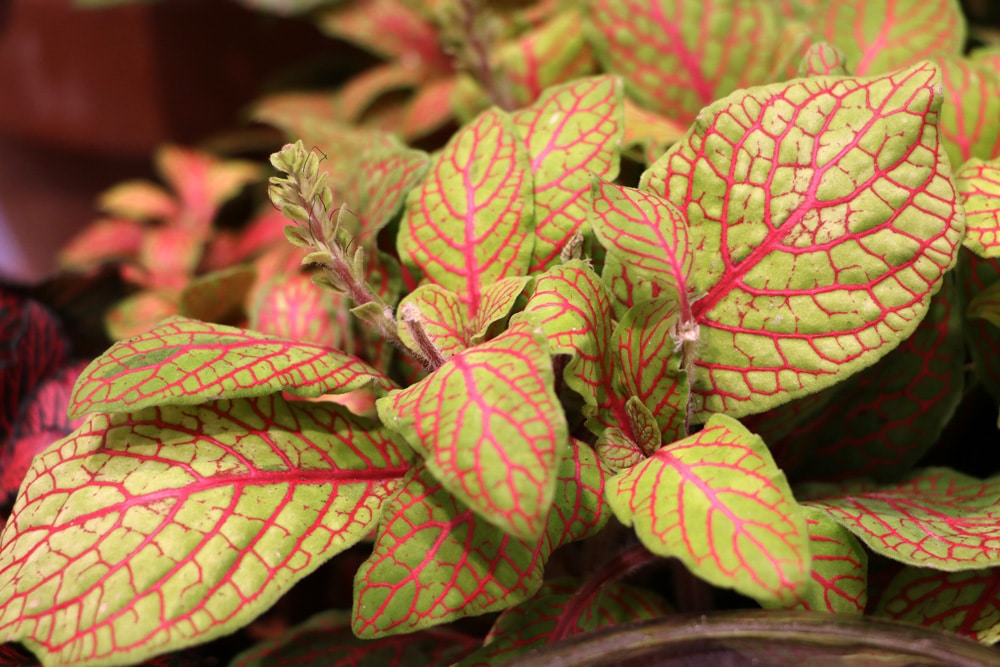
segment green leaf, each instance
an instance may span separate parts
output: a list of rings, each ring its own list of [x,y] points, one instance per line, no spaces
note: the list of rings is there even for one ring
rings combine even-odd
[[[967,232],[962,244],[982,258],[1000,258],[1000,158],[987,162],[977,159],[972,159],[961,167],[955,177],[955,182],[966,213]]]
[[[844,53],[827,42],[815,42],[808,48],[800,64],[798,73],[799,77],[820,76],[848,76]]]
[[[353,667],[404,667],[412,665],[449,665],[479,646],[479,640],[449,629],[436,628],[404,635],[386,637],[374,640],[356,638],[352,632],[349,612],[337,610],[318,614],[274,639],[262,643],[240,654],[230,663],[229,667]]]
[[[641,543],[658,556],[678,558],[695,575],[716,586],[730,588],[766,604],[792,602],[809,587],[810,560],[809,541],[805,521],[782,473],[775,465],[762,440],[725,415],[714,415],[701,432],[665,447],[646,460],[608,481],[606,496],[614,513],[624,525],[634,526]]]
[[[864,613],[868,598],[867,573],[868,555],[857,540],[846,530],[821,511],[804,505],[802,511],[809,536],[812,559],[811,579],[803,591],[795,596],[794,601],[789,604],[773,605],[785,608],[853,615],[860,615]],[[765,602],[765,607],[773,606]]]
[[[796,47],[805,47],[804,43],[790,43],[783,19],[769,3],[752,0],[681,0],[654,0],[650,2],[611,0],[590,0],[588,34],[600,63],[606,71],[618,73],[626,80],[626,93],[644,107],[685,124],[693,122],[703,107],[737,89],[787,78],[790,55],[796,64],[801,56]]]
[[[376,537],[374,552],[356,573],[353,629],[359,637],[367,638],[409,632],[459,618],[510,608],[534,594],[541,584],[544,565],[552,551],[562,545],[596,535],[610,518],[603,501],[605,472],[589,447],[575,440],[560,463],[554,501],[545,518],[544,530],[539,538],[519,539],[492,525],[458,499],[420,465],[411,472],[398,492],[389,500]]]
[[[821,2],[807,18],[808,24],[828,42],[843,51],[849,71],[862,75],[877,74],[912,65],[922,60],[960,54],[965,44],[966,33],[965,20],[957,0],[838,0]]]
[[[943,572],[924,568],[906,567],[891,580],[880,598],[874,611],[875,615],[886,616],[900,621],[957,633],[986,644],[996,644],[1000,638],[1000,568],[988,568],[956,572]]]
[[[545,338],[528,323],[521,323],[492,340],[457,354],[420,382],[377,400],[379,419],[425,457],[429,469],[448,490],[490,522],[516,537],[535,538],[543,531],[554,492],[557,466],[568,441],[566,417],[553,389],[553,371]]]
[[[618,176],[619,164],[618,146],[623,136],[622,86],[616,78],[609,76],[581,79],[546,90],[533,105],[512,115],[516,129],[527,145],[531,169],[534,176],[534,200],[535,242],[531,271],[536,272],[553,265],[573,235],[585,229],[591,173],[610,180]]]
[[[392,381],[357,358],[313,344],[273,337],[251,331],[175,317],[143,335],[117,343],[85,369],[74,390],[69,412],[74,416],[96,411],[118,412],[135,410],[154,405],[192,405],[217,399],[259,396],[284,390],[297,396],[314,397],[329,393],[342,393],[368,387],[377,392],[384,392],[394,386]]]
[[[177,316],[179,312],[178,297],[176,290],[168,289],[154,289],[139,292],[125,298],[115,304],[110,308],[106,317],[106,328],[110,339],[122,341],[140,335],[164,320]]]
[[[312,282],[308,276],[301,273],[277,278],[264,287],[251,310],[249,328],[271,336],[316,344],[327,348],[338,349],[346,343],[345,335],[349,330],[343,296],[330,290],[321,289]]]
[[[397,242],[401,261],[415,274],[458,294],[470,318],[478,311],[486,285],[503,278],[525,275],[530,265],[533,242],[531,235],[533,211],[530,166],[526,147],[519,138],[509,117],[501,111],[490,110],[456,133],[433,162],[430,172],[421,185],[409,193]]]
[[[700,298],[690,304],[700,329],[699,357],[691,397],[696,421],[720,411],[735,417],[763,410],[832,385],[881,358],[914,331],[955,258],[964,230],[964,219],[935,130],[942,102],[939,71],[931,63],[879,78],[861,79],[818,77],[739,92],[706,108],[684,141],[673,147],[643,175],[639,188],[663,195],[687,215],[690,243],[696,253],[690,286]]]
[[[869,482],[851,482],[838,486],[817,484],[806,487],[810,505],[821,509],[875,552],[905,564],[948,571],[970,570],[1000,564],[1000,477],[992,477],[984,481],[945,468],[931,468],[912,473],[896,484],[877,486]]]
[[[256,271],[252,265],[241,264],[212,272],[198,277],[191,281],[180,294],[179,311],[182,316],[210,322],[219,322],[236,318],[241,314],[247,297],[256,279]]]
[[[937,58],[942,71],[945,101],[941,114],[940,132],[948,157],[956,169],[966,161],[977,158],[987,160],[1000,156],[1000,125],[989,120],[1000,115],[1000,72],[995,65],[955,55]]]
[[[992,284],[981,291],[968,303],[967,316],[971,318],[976,318],[985,320],[995,327],[1000,327],[1000,282]]]
[[[23,642],[48,665],[132,665],[146,657],[230,634],[270,607],[288,588],[337,553],[358,542],[372,531],[391,485],[410,469],[408,450],[398,448],[377,423],[359,419],[333,404],[289,403],[274,395],[251,400],[218,401],[202,406],[153,407],[127,414],[94,414],[76,431],[35,458],[0,543],[0,639]]]
[[[615,583],[604,586],[598,592],[584,600],[575,600],[574,595],[586,582],[569,579],[549,581],[530,599],[502,613],[492,628],[484,646],[464,658],[454,667],[492,667],[510,663],[516,657],[534,649],[541,649],[551,642],[557,631],[569,637],[622,623],[659,618],[672,612],[669,606],[662,598],[647,590]]]

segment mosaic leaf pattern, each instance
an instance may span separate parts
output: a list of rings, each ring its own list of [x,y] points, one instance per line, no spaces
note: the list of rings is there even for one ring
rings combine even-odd
[[[1000,478],[994,477],[983,481],[943,468],[931,468],[914,472],[896,484],[877,486],[864,482],[855,482],[837,486],[818,485],[806,488],[810,505],[824,511],[875,552],[905,564],[947,571],[971,570],[1000,564]]]
[[[853,535],[819,510],[809,507],[801,507],[809,536],[812,559],[811,580],[801,593],[797,594],[791,604],[782,605],[786,608],[854,615],[863,615],[867,602],[867,554]]]
[[[738,417],[820,390],[877,361],[914,330],[953,263],[965,224],[935,128],[942,103],[937,67],[923,63],[910,69],[874,79],[811,78],[741,92],[710,106],[682,143],[673,147],[643,175],[639,188],[664,195],[686,215],[697,260],[691,282],[694,292],[705,295],[691,305],[700,328],[698,372],[692,383],[696,420],[718,411]]]
[[[783,475],[775,465],[763,442],[734,420],[723,415],[714,415],[701,432],[660,449],[654,456],[609,480],[606,500],[622,524],[633,526],[645,548],[662,557],[676,557],[696,576],[716,586],[732,588],[761,602],[789,602],[804,593],[809,584],[810,561],[808,529]]]
[[[636,0],[592,0],[589,7],[590,35],[598,59],[605,70],[618,73],[626,80],[626,92],[645,108],[668,116],[685,125],[693,122],[703,107],[737,89],[782,79],[787,68],[783,20],[769,4],[750,0],[717,0],[707,3],[696,0],[655,0],[651,2]]]
[[[955,177],[956,186],[966,212],[967,234],[962,243],[968,248],[982,258],[1000,258],[1000,159],[988,161],[973,159],[961,166]]]
[[[530,540],[519,539],[488,523],[444,488],[421,465],[414,469],[398,492],[388,502],[376,538],[374,552],[356,574],[353,629],[359,637],[367,638],[412,631],[459,618],[509,608],[533,595],[541,584],[544,565],[552,551],[559,546],[597,534],[609,517],[602,499],[606,474],[589,447],[575,440],[560,464],[554,503],[547,515],[542,536]]]
[[[535,244],[531,271],[538,271],[553,265],[572,236],[586,227],[591,173],[606,179],[614,179],[618,175],[619,159],[617,147],[623,135],[622,98],[621,86],[613,76],[582,79],[549,89],[531,106],[514,114],[512,118],[517,130],[527,145],[534,185]]]
[[[922,60],[960,54],[965,42],[965,23],[959,4],[953,0],[876,0],[869,2],[861,0],[849,0],[842,2],[821,2],[807,20],[810,26],[828,42],[844,52],[849,70],[859,75],[879,74],[914,64]]]
[[[901,621],[954,632],[986,644],[994,644],[1000,641],[1000,568],[988,568],[956,572],[944,572],[923,568],[907,567],[894,577],[879,600],[874,613]]]
[[[965,162],[974,158],[988,160],[1000,156],[1000,126],[988,119],[1000,117],[1000,70],[988,63],[958,56],[938,57],[938,63],[941,68],[946,102],[942,109],[940,129],[942,139],[951,163],[956,169]]]
[[[844,76],[848,75],[844,54],[837,48],[825,42],[818,42],[811,45],[807,50],[799,67],[798,73],[800,77],[815,76]]]
[[[404,476],[411,464],[376,423],[357,419],[337,405],[286,402],[273,395],[253,400],[219,401],[205,405],[151,408],[128,414],[94,414],[74,433],[35,459],[0,544],[0,639],[21,641],[49,665],[125,665],[155,654],[229,634],[269,607],[290,585],[371,532],[391,482]]]
[[[377,400],[379,419],[425,457],[430,471],[448,490],[490,522],[515,536],[534,539],[544,530],[546,518],[553,497],[558,463],[569,441],[565,414],[552,388],[554,377],[545,338],[525,322],[488,342],[453,356],[447,363],[417,383]]]
[[[370,386],[376,390],[386,391],[393,386],[391,380],[358,359],[317,345],[273,337],[232,327],[176,318],[139,337],[117,343],[87,367],[74,391],[70,413],[75,416],[99,410],[115,412],[140,409],[152,405],[192,405],[215,399],[259,396],[283,390],[298,396],[314,397],[327,393],[342,393]]]
[[[550,643],[552,635],[567,613],[574,614],[566,637],[622,623],[662,617],[672,610],[663,599],[644,589],[613,583],[604,586],[593,596],[584,601],[580,608],[573,608],[574,594],[585,582],[570,580],[556,580],[545,584],[532,598],[502,613],[493,627],[485,645],[458,662],[454,667],[490,667],[507,664],[523,653]]]
[[[404,264],[432,282],[458,294],[470,318],[477,312],[485,285],[505,277],[525,275],[530,264],[533,244],[531,237],[532,219],[531,175],[527,150],[506,113],[491,109],[480,115],[477,120],[457,132],[434,161],[422,185],[409,193],[397,244]]]
[[[411,665],[449,665],[478,646],[479,642],[475,639],[451,630],[435,628],[411,634],[386,637],[374,640],[359,639],[352,633],[349,613],[337,610],[318,614],[278,638],[261,644],[239,655],[230,663],[229,667],[405,667]]]

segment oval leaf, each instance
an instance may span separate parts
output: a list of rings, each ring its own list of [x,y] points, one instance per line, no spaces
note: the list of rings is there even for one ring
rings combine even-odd
[[[967,218],[967,233],[963,242],[965,246],[982,258],[1000,258],[1000,159],[988,161],[973,159],[963,165],[956,175],[955,182],[959,193],[962,198]]]

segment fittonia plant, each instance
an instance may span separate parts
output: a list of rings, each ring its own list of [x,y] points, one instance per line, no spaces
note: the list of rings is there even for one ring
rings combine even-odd
[[[997,162],[972,161],[954,175],[939,129],[943,105],[942,69],[929,61],[871,77],[846,76],[841,54],[821,44],[810,51],[799,79],[740,90],[697,111],[686,135],[646,169],[635,189],[617,183],[623,126],[623,86],[613,75],[586,78],[552,88],[517,112],[488,109],[458,131],[442,150],[432,156],[375,133],[358,155],[319,155],[298,142],[273,155],[272,199],[289,219],[288,240],[309,250],[317,284],[343,294],[357,326],[347,352],[284,335],[175,318],[111,348],[84,372],[73,394],[71,415],[89,415],[78,429],[34,459],[0,543],[0,639],[23,642],[48,665],[119,665],[219,637],[244,626],[325,561],[366,540],[372,550],[355,575],[353,609],[320,615],[278,644],[243,655],[234,665],[260,664],[266,652],[358,655],[357,664],[498,664],[529,648],[602,625],[670,613],[659,594],[611,580],[658,557],[675,558],[698,580],[737,592],[763,606],[927,620],[991,643],[999,639],[1000,478],[976,479],[945,468],[912,468],[947,424],[962,394],[964,312],[996,321],[996,234]],[[580,566],[590,577],[543,579],[547,560],[560,547],[616,530],[615,522],[634,530],[638,545]],[[868,604],[867,564],[869,551],[902,564],[881,595]],[[486,644],[445,625],[458,618],[501,611]],[[979,368],[992,361],[982,335],[965,326]],[[964,258],[958,281],[951,278],[963,242],[986,259]],[[328,183],[326,166],[352,164],[346,180]]]

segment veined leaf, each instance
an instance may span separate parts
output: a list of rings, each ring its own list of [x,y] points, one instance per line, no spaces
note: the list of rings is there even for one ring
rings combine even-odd
[[[804,505],[801,509],[806,522],[812,559],[811,580],[802,592],[797,595],[792,603],[778,606],[786,608],[854,615],[864,614],[868,597],[867,574],[868,555],[854,536],[821,511]]]
[[[342,393],[369,386],[380,392],[393,387],[392,381],[357,358],[313,344],[278,338],[232,327],[176,318],[139,337],[115,344],[102,356],[92,362],[81,376],[72,396],[71,414],[76,416],[95,411],[121,412],[140,409],[152,405],[191,405],[221,398],[236,398],[265,395],[283,390],[298,396],[314,397],[327,393]]]
[[[441,628],[434,628],[410,634],[372,639],[358,639],[352,632],[349,612],[337,610],[318,614],[275,639],[260,644],[234,658],[228,667],[357,667],[407,667],[413,665],[440,666],[449,665],[480,645],[478,640],[467,635]]]
[[[401,259],[406,266],[434,283],[458,294],[470,319],[478,309],[486,285],[502,278],[525,275],[530,265],[533,242],[531,235],[533,210],[530,165],[526,147],[518,136],[509,117],[501,111],[489,110],[458,132],[435,159],[422,185],[409,193],[397,242]]]
[[[391,484],[409,470],[408,450],[399,449],[377,423],[358,419],[339,406],[303,402],[287,403],[275,395],[252,400],[218,401],[202,406],[155,407],[127,414],[94,414],[75,432],[35,458],[0,544],[0,640],[21,641],[49,665],[132,665],[145,657],[231,633],[268,608],[290,585],[371,532]]]
[[[913,332],[953,263],[964,231],[964,218],[935,129],[941,108],[940,75],[935,65],[924,63],[892,75],[868,79],[818,77],[739,92],[708,107],[682,143],[673,147],[644,174],[639,188],[664,195],[687,216],[696,258],[690,284],[695,294],[704,294],[690,306],[701,331],[696,375],[691,381],[696,420],[720,411],[735,417],[766,409],[833,384],[878,360]]]
[[[986,388],[995,399],[1000,400],[1000,338],[1000,330],[996,325],[978,317],[971,317],[964,322],[963,330],[977,380]],[[967,311],[970,302],[993,287],[1000,279],[1000,259],[982,259],[966,249],[961,254],[961,260],[956,271],[960,297],[960,307]]]
[[[263,288],[250,312],[250,329],[272,336],[316,344],[327,348],[340,349],[350,332],[349,323],[343,297],[330,290],[322,289],[315,285],[306,274],[294,274],[275,279]]]
[[[609,517],[603,501],[605,472],[588,446],[574,440],[567,455],[560,461],[554,501],[546,516],[542,536],[531,539],[519,539],[487,522],[434,479],[422,465],[415,468],[388,503],[377,534],[374,552],[358,571],[355,579],[354,632],[360,637],[368,638],[412,631],[467,616],[510,608],[534,594],[541,584],[544,565],[552,551],[562,545],[597,534]]]
[[[851,532],[875,552],[905,564],[948,571],[970,570],[1000,564],[1000,476],[982,481],[945,468],[932,468],[912,473],[899,483],[879,487],[867,482],[854,482],[838,486],[817,484],[805,487],[811,499],[808,504],[822,510]]]
[[[565,636],[568,637],[621,623],[662,617],[672,610],[663,599],[647,590],[615,583],[608,584],[580,604],[578,609],[574,604],[574,595],[585,583],[581,581],[557,580],[545,584],[532,598],[502,613],[492,628],[484,646],[464,658],[454,667],[492,667],[510,663],[515,657],[533,649],[540,649],[551,642],[553,634],[564,620],[564,615],[571,614]]]
[[[962,243],[968,248],[982,258],[1000,258],[1000,158],[987,162],[977,159],[972,159],[961,167],[955,177],[956,187],[963,201],[967,223],[967,234]]]
[[[848,75],[844,54],[837,48],[825,42],[816,42],[808,48],[800,64],[798,73],[800,77],[815,76],[844,76]]]
[[[1000,282],[992,284],[981,291],[969,302],[967,312],[967,317],[986,320],[994,327],[1000,327]]]
[[[544,338],[528,322],[511,328],[493,340],[459,353],[418,383],[377,400],[379,419],[425,457],[430,471],[452,493],[487,520],[510,534],[527,539],[536,538],[543,531],[555,488],[558,464],[569,440],[565,415],[552,387],[554,381],[550,355]]]
[[[952,163],[956,169],[966,161],[976,158],[987,160],[1000,156],[1000,127],[988,119],[1000,116],[1000,68],[993,64],[972,58],[960,57],[956,54],[937,58],[942,71],[945,97],[945,104],[942,109],[940,130],[944,146]]]
[[[817,3],[816,9],[808,14],[807,21],[824,39],[844,52],[849,71],[862,75],[880,74],[895,69],[912,65],[919,61],[949,55],[959,55],[964,46],[966,33],[965,22],[959,3],[955,0],[838,0]]]
[[[714,414],[702,431],[658,450],[652,457],[610,479],[605,496],[620,522],[635,527],[639,539],[651,552],[666,557],[676,557],[697,576],[714,585],[734,589],[763,603],[789,603],[809,588],[810,559],[809,542],[805,521],[784,477],[771,458],[764,443],[732,418]]]
[[[873,613],[902,621],[957,633],[986,644],[994,644],[1000,641],[1000,568],[995,567],[957,572],[944,572],[925,568],[907,567],[893,578],[879,600]]]
[[[623,133],[622,89],[615,77],[605,76],[582,79],[548,89],[533,105],[512,115],[516,129],[527,144],[531,170],[534,175],[534,197],[535,243],[531,270],[535,272],[551,266],[574,234],[583,231],[589,207],[588,198],[591,174],[611,180],[617,176],[619,167],[618,147]]]

